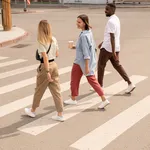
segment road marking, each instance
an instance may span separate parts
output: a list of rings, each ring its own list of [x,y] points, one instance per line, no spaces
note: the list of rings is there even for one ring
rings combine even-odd
[[[40,64],[36,64],[34,65],[33,65],[21,68],[13,70],[8,72],[0,73],[0,79],[2,79],[16,75],[31,71],[36,69],[39,65]]]
[[[12,84],[1,87],[0,88],[0,94],[3,94],[16,90],[30,85],[36,83],[36,77],[33,77],[31,78],[17,82]],[[70,72],[71,68],[71,66],[69,67],[61,68],[59,71],[60,74],[64,74]]]
[[[143,118],[149,114],[150,114],[150,107],[149,109],[150,103],[150,95],[148,96],[137,103],[108,121],[94,130],[80,139],[78,141],[71,145],[71,147],[82,150],[101,150],[114,140],[123,133],[134,125],[138,122]],[[113,127],[115,128],[112,128]]]
[[[22,59],[18,59],[16,60],[10,61],[2,63],[0,63],[0,69],[2,67],[6,67],[7,66],[16,64],[21,63],[27,61],[27,60]]]
[[[50,119],[56,112],[52,112],[54,113],[51,113],[30,123],[19,128],[18,130],[32,135],[36,135],[35,136],[55,126],[59,124],[59,122],[56,122]],[[87,102],[82,102],[77,106],[70,107],[64,110],[66,111],[63,112],[69,112],[64,114],[65,119],[68,119],[80,113],[86,109],[87,109],[99,103],[100,103],[100,99],[97,95],[96,93],[92,95],[95,96],[97,96],[97,98],[93,98],[94,103],[93,101],[91,104],[91,98],[89,97],[89,98],[90,100],[86,100],[88,97],[84,98],[86,101]],[[126,83],[122,80],[105,88],[104,91],[107,93],[112,94],[109,96],[106,97],[108,98],[126,89]],[[137,76],[135,75],[131,77],[131,80],[136,84],[146,79],[148,77],[141,76]],[[74,110],[76,111],[73,111]]]
[[[9,114],[19,110],[23,108],[32,104],[32,100],[34,95],[30,95],[30,96],[17,100],[8,104],[4,105],[0,107],[0,117],[3,117]],[[70,89],[70,81],[68,82],[62,83],[61,86],[61,92],[64,92]],[[52,97],[49,91],[50,90],[46,90],[45,94],[43,95],[43,99],[41,100],[44,100],[48,98]],[[83,84],[87,82],[86,78],[84,78],[81,80],[81,84]],[[106,71],[105,73],[106,74],[104,75],[109,74],[111,73]],[[64,73],[63,70],[62,72]],[[60,73],[61,75],[61,72]]]
[[[1,57],[0,55],[0,60],[3,60],[9,58],[7,57]]]

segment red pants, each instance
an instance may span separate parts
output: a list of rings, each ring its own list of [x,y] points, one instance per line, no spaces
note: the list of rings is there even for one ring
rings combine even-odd
[[[83,73],[79,65],[75,64],[74,64],[72,68],[71,77],[71,96],[78,96],[79,86],[81,78],[83,75]],[[104,94],[102,89],[95,76],[96,75],[92,75],[90,76],[86,76],[87,79],[89,83],[98,94],[99,96],[103,96]]]

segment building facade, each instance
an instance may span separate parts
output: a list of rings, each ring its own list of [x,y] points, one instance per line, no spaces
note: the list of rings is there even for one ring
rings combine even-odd
[[[103,4],[115,2],[117,3],[130,2],[150,2],[150,0],[30,0],[32,4],[33,3],[37,3],[36,4],[40,3],[39,4],[41,3],[45,4],[43,3],[47,4],[45,3],[50,4],[58,4],[63,2],[65,4]],[[22,3],[25,1],[23,0],[11,0],[12,3]]]

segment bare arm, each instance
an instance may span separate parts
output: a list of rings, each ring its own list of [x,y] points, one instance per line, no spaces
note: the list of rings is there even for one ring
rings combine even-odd
[[[115,38],[114,33],[110,33],[110,39],[112,48],[112,52],[114,55],[115,51]]]
[[[88,74],[89,74],[90,70],[89,72],[89,59],[85,59],[85,73]]]
[[[44,52],[41,53],[44,61],[44,66],[47,72],[48,70],[49,72],[49,66],[47,54]]]
[[[113,33],[110,33],[110,37],[112,49],[112,53],[115,60],[118,60],[118,56],[116,55],[115,48],[115,37]]]
[[[102,41],[98,46],[98,47],[100,50],[103,43]]]
[[[56,51],[56,57],[60,56],[59,55],[59,53],[57,49]]]
[[[47,54],[44,52],[41,53],[43,58],[44,64],[45,69],[46,69],[48,81],[51,82],[53,81],[51,77],[51,75],[49,71],[49,64]]]

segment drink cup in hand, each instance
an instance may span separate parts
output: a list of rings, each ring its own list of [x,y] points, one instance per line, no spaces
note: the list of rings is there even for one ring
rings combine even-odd
[[[74,45],[74,41],[68,41],[68,48],[72,49]]]

